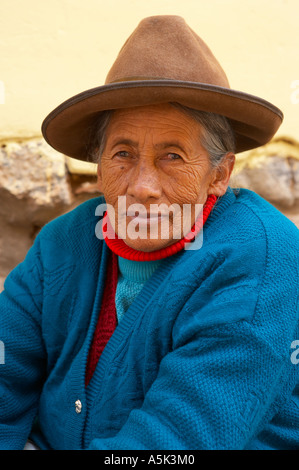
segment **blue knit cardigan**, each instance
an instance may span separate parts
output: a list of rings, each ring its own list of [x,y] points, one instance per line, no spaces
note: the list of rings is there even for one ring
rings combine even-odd
[[[298,298],[298,264],[299,242],[298,229],[268,203],[252,192],[242,189],[237,192],[229,189],[214,208],[204,227],[202,248],[198,250],[183,250],[161,265],[146,284],[119,324],[104,351],[88,387],[84,383],[87,358],[101,303],[105,277],[108,249],[104,242],[95,236],[95,208],[103,200],[95,198],[53,221],[42,229],[26,258],[7,278],[4,291],[0,296],[0,340],[5,349],[5,360],[0,365],[0,449],[22,449],[29,435],[44,449],[163,450],[226,449],[299,449],[299,399]]]

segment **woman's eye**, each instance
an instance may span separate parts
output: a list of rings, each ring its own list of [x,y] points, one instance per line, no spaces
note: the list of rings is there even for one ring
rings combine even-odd
[[[126,151],[120,151],[116,153],[116,156],[121,157],[128,157],[129,155],[130,154]]]
[[[181,156],[179,154],[173,153],[168,153],[167,156],[170,160],[176,160],[181,159]]]

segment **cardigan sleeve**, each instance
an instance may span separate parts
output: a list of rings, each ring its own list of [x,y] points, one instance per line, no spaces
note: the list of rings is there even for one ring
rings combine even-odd
[[[40,326],[40,316],[42,308],[42,272],[39,254],[39,244],[38,240],[29,251],[25,260],[12,271],[5,281],[4,290],[0,295],[0,338],[3,349],[2,360],[0,366],[0,449],[7,450],[11,449],[16,450],[23,448],[28,437],[37,411],[39,395],[45,373],[44,366],[45,353]]]
[[[200,290],[194,292],[194,302],[189,302],[179,316],[173,330],[173,350],[162,359],[157,377],[148,391],[141,407],[132,411],[123,427],[115,437],[92,440],[90,449],[117,450],[143,450],[246,449],[250,442],[275,414],[282,398],[287,399],[295,387],[298,368],[290,361],[290,347],[298,326],[297,288],[292,277],[296,269],[291,273],[287,284],[282,278],[285,274],[277,272],[281,269],[277,264],[276,277],[269,276],[266,268],[261,271],[260,279],[252,288],[232,269],[225,270],[225,265],[231,266],[235,261],[227,256],[219,269],[213,272],[213,280],[205,290],[211,292],[210,300],[205,296],[200,306]],[[265,251],[255,251],[257,260],[261,259],[260,267],[264,265]],[[244,256],[252,250],[252,245],[243,246]],[[271,282],[273,289],[266,295],[265,287]],[[252,263],[248,263],[248,280],[251,274]],[[245,263],[242,268],[243,273],[247,269]],[[216,319],[222,319],[216,324]]]

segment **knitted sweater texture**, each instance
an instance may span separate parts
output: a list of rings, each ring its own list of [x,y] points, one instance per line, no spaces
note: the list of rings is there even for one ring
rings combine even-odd
[[[89,384],[85,387],[86,364],[101,306],[109,251],[105,243],[95,236],[96,206],[104,201],[96,197],[48,224],[42,229],[24,261],[7,278],[0,299],[0,339],[5,347],[5,362],[0,364],[0,449],[22,449],[29,435],[44,449],[161,450],[228,449],[299,449],[299,366],[294,345],[299,338],[298,321],[298,264],[299,242],[298,228],[255,193],[242,189],[236,192],[229,189],[214,208],[203,229],[203,246],[197,250],[184,250],[164,260],[145,284],[122,318],[101,355]]]
[[[128,309],[143,287],[146,281],[152,276],[154,272],[163,261],[162,260],[143,262],[128,260],[118,256],[119,275],[118,278],[115,301],[118,324],[119,323]]]

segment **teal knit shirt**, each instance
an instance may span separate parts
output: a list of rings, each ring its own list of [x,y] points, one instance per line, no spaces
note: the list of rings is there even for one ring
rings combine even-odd
[[[115,300],[118,323],[120,322],[123,316],[142,289],[144,285],[149,279],[157,268],[161,264],[162,260],[155,261],[141,262],[126,259],[119,256],[118,261],[119,273]]]

